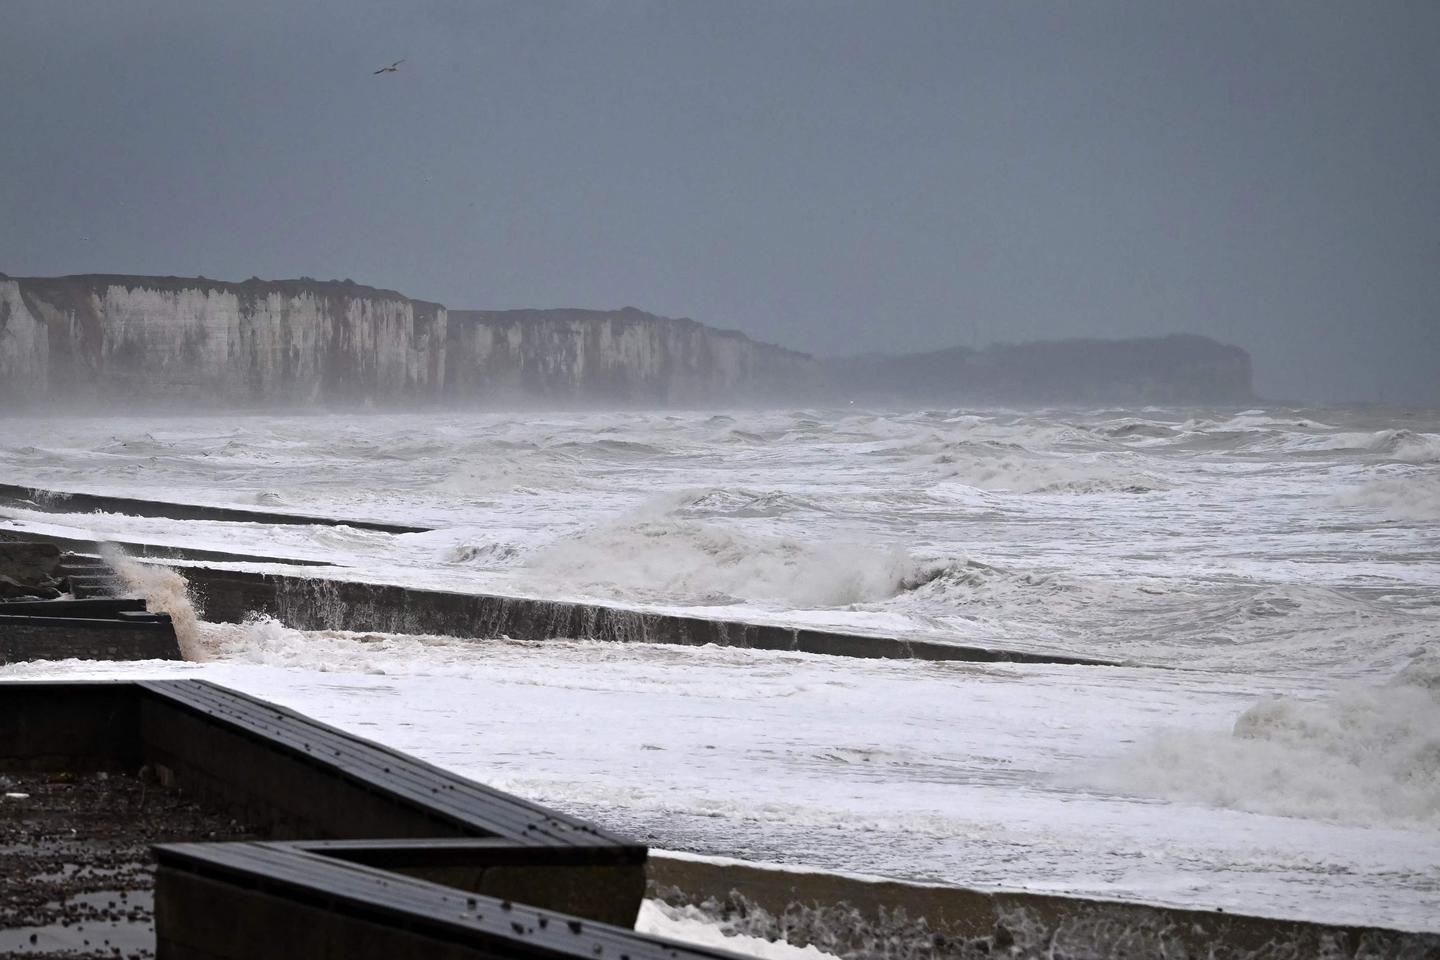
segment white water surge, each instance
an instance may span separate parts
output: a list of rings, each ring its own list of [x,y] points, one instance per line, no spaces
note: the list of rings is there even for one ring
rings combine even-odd
[[[620,603],[649,608],[1121,659],[1135,668],[886,663],[748,651],[562,642],[534,644],[292,630],[273,622],[196,626],[195,664],[23,664],[0,668],[0,677],[201,675],[265,696],[476,777],[670,847],[918,879],[1061,890],[1329,920],[1433,928],[1440,877],[1440,510],[1440,417],[1337,411],[1118,411],[1081,414],[934,411],[895,415],[846,410],[708,414],[485,415],[6,421],[0,445],[0,483],[433,526],[431,533],[392,535],[344,526],[190,522],[0,507],[0,527],[336,562],[343,578]]]

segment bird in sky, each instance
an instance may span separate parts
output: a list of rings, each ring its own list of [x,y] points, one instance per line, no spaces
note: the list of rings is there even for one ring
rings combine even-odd
[[[398,66],[406,61],[402,58],[385,67],[383,67],[373,72],[373,75],[377,75],[385,73],[391,73],[398,72]]]

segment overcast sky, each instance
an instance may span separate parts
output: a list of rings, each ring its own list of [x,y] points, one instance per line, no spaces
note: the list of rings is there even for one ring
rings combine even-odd
[[[1440,401],[1440,1],[937,2],[396,2],[261,0],[0,0],[0,271],[20,276],[86,272],[353,279],[458,307],[633,306],[725,327],[819,354],[907,350],[1032,338],[1201,332],[1251,349],[1261,391],[1280,399]],[[403,56],[397,73],[370,72]]]

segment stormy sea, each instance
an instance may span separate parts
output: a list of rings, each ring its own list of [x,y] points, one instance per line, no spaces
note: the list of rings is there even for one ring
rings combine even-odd
[[[538,414],[469,413],[5,420],[0,436],[0,481],[41,489],[289,512],[343,521],[338,525],[219,522],[0,507],[0,529],[80,539],[144,542],[334,564],[307,574],[453,590],[522,595],[1118,661],[1115,667],[864,660],[746,649],[566,641],[528,642],[291,629],[273,620],[210,624],[185,596],[184,569],[133,573],[153,602],[175,613],[193,662],[31,663],[0,667],[0,679],[205,676],[667,849],[922,881],[1054,891],[1337,922],[1431,929],[1440,888],[1440,414],[1331,409],[874,412],[851,408],[770,411]],[[342,522],[385,521],[425,529],[394,534]],[[248,562],[242,569],[297,571],[290,565]]]

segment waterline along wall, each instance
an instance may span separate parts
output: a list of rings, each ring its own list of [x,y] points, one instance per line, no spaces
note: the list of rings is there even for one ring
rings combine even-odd
[[[271,616],[296,629],[366,630],[393,633],[445,635],[466,638],[507,638],[529,641],[568,639],[725,646],[862,658],[949,661],[1043,663],[1117,667],[1109,661],[1050,654],[722,620],[524,597],[457,593],[317,577],[293,576],[190,566],[183,571],[210,621],[239,622],[255,614]]]

